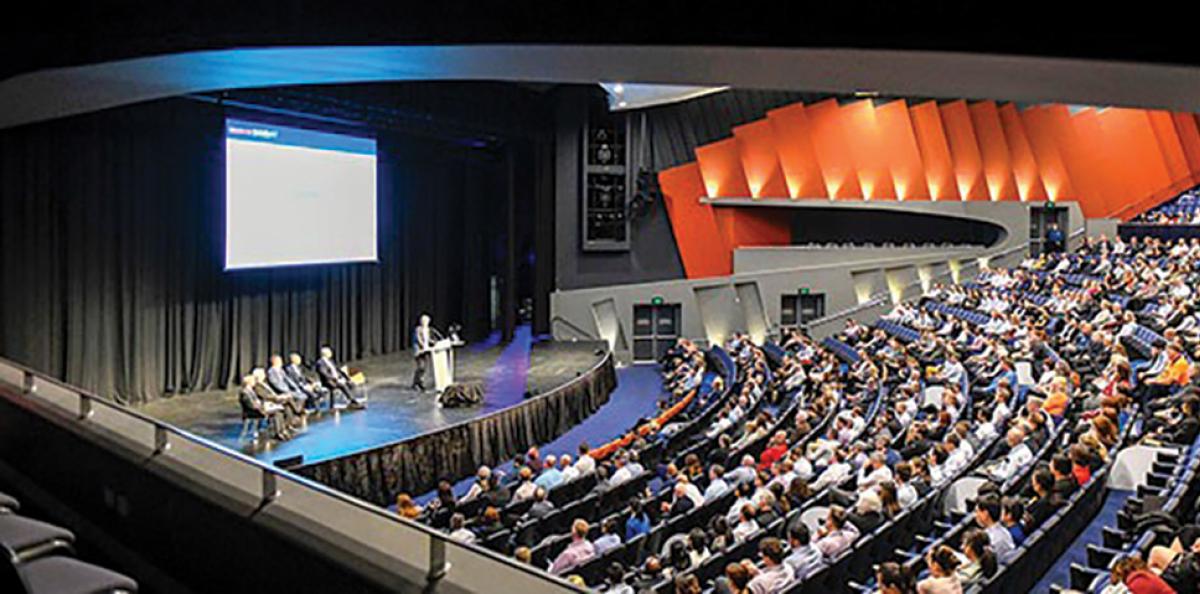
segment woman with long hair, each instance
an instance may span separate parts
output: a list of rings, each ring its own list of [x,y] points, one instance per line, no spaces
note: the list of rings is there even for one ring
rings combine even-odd
[[[956,571],[961,562],[953,549],[943,544],[932,548],[926,556],[926,563],[930,571],[930,576],[917,583],[917,594],[962,594],[963,590],[961,581]]]

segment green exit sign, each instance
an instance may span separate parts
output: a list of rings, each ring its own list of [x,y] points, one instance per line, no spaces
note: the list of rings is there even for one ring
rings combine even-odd
[[[806,287],[802,288],[800,288],[800,294],[803,295],[807,295],[810,293],[810,289]]]
[[[651,304],[656,306],[664,304],[665,300],[662,296],[655,296],[651,298]]]

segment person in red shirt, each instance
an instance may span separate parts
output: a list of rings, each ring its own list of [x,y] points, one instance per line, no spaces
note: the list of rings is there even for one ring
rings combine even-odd
[[[1071,446],[1068,451],[1069,458],[1072,464],[1072,473],[1080,486],[1087,485],[1091,477],[1091,461],[1092,455],[1089,449],[1085,445],[1077,443]]]
[[[1176,594],[1175,590],[1160,577],[1149,569],[1146,563],[1140,556],[1135,554],[1119,559],[1114,566],[1111,573],[1110,579],[1113,584],[1123,584],[1133,594]]]
[[[763,471],[769,470],[775,462],[783,458],[788,451],[787,436],[786,432],[782,431],[778,431],[772,437],[769,443],[760,456],[758,468]]]

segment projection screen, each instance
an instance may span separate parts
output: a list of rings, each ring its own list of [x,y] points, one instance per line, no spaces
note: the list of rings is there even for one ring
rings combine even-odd
[[[225,141],[226,181],[225,270],[328,263],[377,261],[377,210],[376,143],[374,139],[227,118]]]

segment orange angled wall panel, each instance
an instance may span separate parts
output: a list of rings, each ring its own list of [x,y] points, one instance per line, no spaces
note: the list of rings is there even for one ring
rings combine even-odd
[[[1114,211],[1129,194],[1123,189],[1125,180],[1114,170],[1121,157],[1115,155],[1116,145],[1103,129],[1097,112],[1093,107],[1077,111],[1071,119],[1087,167],[1089,177],[1093,179],[1096,191],[1092,204],[1081,204],[1081,209],[1089,216],[1106,216]]]
[[[743,169],[736,138],[729,138],[695,148],[695,153],[708,198],[750,197],[750,192]]]
[[[1009,103],[998,108],[998,113],[1011,156],[1012,168],[1019,196],[1022,201],[1045,201],[1047,197],[1041,178],[1037,162],[1022,120],[1014,104]]]
[[[935,102],[930,101],[913,106],[909,110],[914,132],[925,169],[928,188],[931,199],[936,201],[960,199],[954,174],[954,166],[938,107]]]
[[[1027,133],[1033,153],[1038,164],[1040,174],[1048,199],[1056,201],[1076,200],[1077,194],[1056,139],[1055,131],[1046,109],[1042,107],[1032,107],[1019,112]]]
[[[1047,120],[1076,191],[1075,199],[1079,202],[1085,216],[1090,217],[1102,216],[1104,208],[1104,194],[1101,188],[1102,184],[1093,170],[1091,156],[1087,153],[1090,148],[1080,140],[1074,122],[1067,106],[1060,104],[1053,104],[1039,108]]]
[[[789,195],[780,166],[775,144],[775,137],[770,122],[763,119],[733,129],[748,187],[751,197],[783,198]]]
[[[1200,131],[1197,127],[1195,118],[1189,113],[1174,112],[1172,116],[1190,172],[1194,182],[1200,182]]]
[[[892,200],[896,197],[886,154],[881,137],[881,132],[872,102],[868,100],[861,100],[841,106],[843,124],[845,128],[845,136],[858,174],[859,184],[864,200]]]
[[[792,198],[828,198],[827,189],[813,145],[811,127],[805,107],[801,102],[769,111],[767,117],[772,126],[781,167],[787,186],[789,194]]]
[[[860,199],[862,195],[852,154],[845,137],[845,127],[842,122],[842,113],[835,99],[830,99],[807,107],[806,112],[811,125],[813,145],[827,189],[827,195],[833,199]]]
[[[922,161],[920,149],[914,132],[909,110],[904,100],[895,100],[875,107],[875,113],[883,142],[882,150],[888,159],[897,200],[930,200],[925,167]]]
[[[726,275],[732,272],[732,253],[724,244],[711,206],[702,203],[701,199],[707,191],[697,163],[690,163],[661,171],[658,176],[664,202],[687,277],[697,278]]]
[[[959,100],[939,106],[954,165],[955,177],[959,192],[963,200],[989,200],[983,173],[983,164],[973,125],[965,101]]]
[[[1180,192],[1190,187],[1191,178],[1186,156],[1184,152],[1172,118],[1170,112],[1159,110],[1149,110],[1147,112],[1156,135],[1171,181],[1170,186],[1174,193]]]
[[[1116,203],[1110,215],[1127,218],[1168,197],[1168,192],[1171,185],[1171,176],[1149,113],[1140,109],[1111,108],[1104,111],[1102,121],[1110,139],[1121,153],[1124,161],[1123,177],[1127,180],[1127,193]]]
[[[984,175],[989,196],[993,200],[1018,200],[1019,196],[1013,173],[1012,156],[1003,129],[996,104],[992,101],[982,101],[968,105],[968,109],[977,137],[982,158]]]

